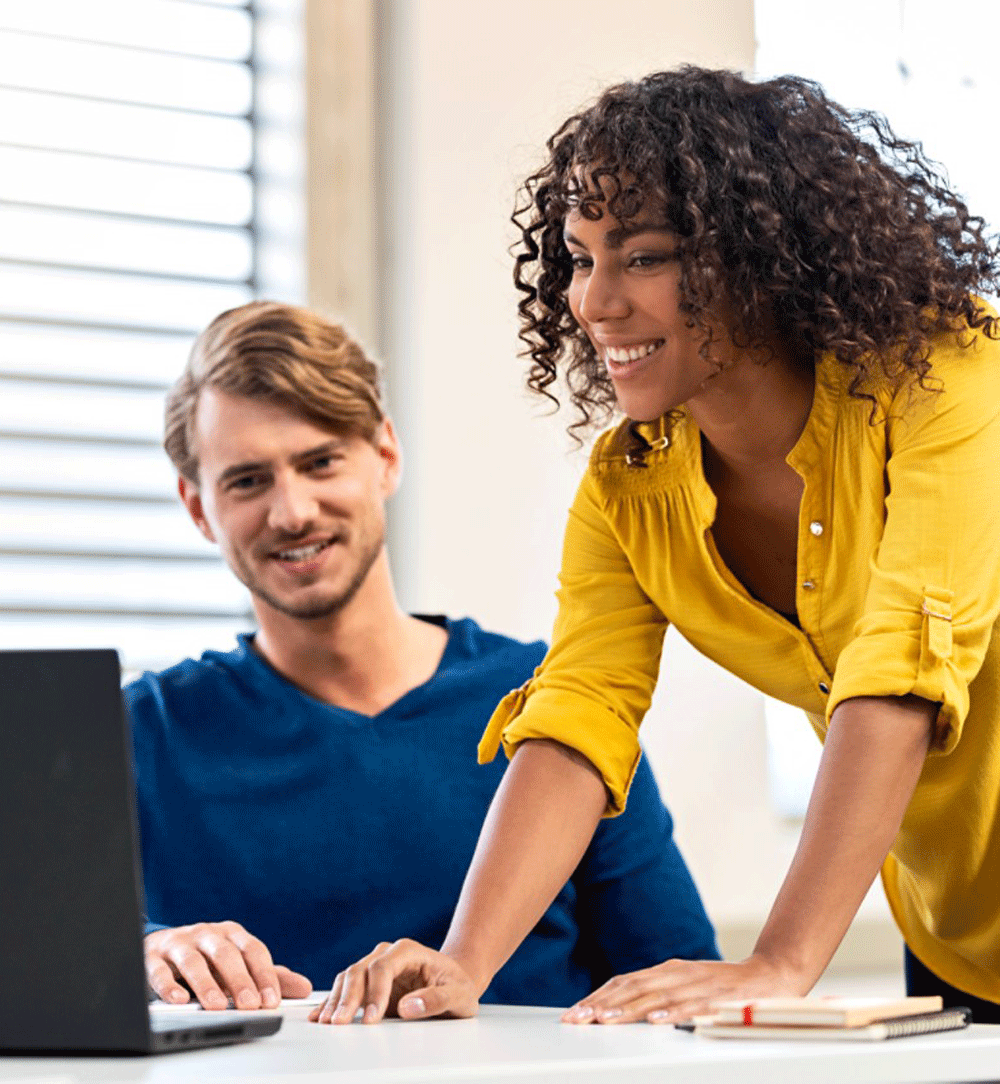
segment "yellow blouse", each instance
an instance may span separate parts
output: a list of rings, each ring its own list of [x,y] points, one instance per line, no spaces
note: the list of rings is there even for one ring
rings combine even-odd
[[[501,701],[480,744],[480,760],[493,759],[502,741],[508,756],[523,739],[551,738],[578,750],[601,771],[610,797],[608,815],[621,812],[640,753],[637,733],[657,679],[662,641],[669,620],[702,653],[769,695],[804,709],[821,740],[835,706],[848,697],[913,694],[941,704],[932,749],[882,874],[890,906],[911,951],[934,972],[967,993],[1000,1002],[1000,715],[1000,343],[967,333],[938,337],[931,357],[937,392],[872,385],[879,411],[870,425],[871,402],[848,395],[849,371],[830,357],[818,363],[813,405],[802,435],[786,459],[805,482],[799,517],[796,602],[801,628],[751,596],[723,563],[712,541],[715,496],[703,477],[699,431],[688,415],[669,428],[662,420],[643,429],[655,447],[642,469],[626,462],[624,424],[599,438],[568,518],[552,647],[531,681]]]

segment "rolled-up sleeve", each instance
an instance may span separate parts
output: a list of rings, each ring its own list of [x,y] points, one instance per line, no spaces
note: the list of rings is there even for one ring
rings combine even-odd
[[[885,528],[873,561],[864,610],[837,661],[827,712],[827,722],[838,704],[851,697],[915,695],[940,704],[931,753],[949,753],[958,743],[969,706],[969,688],[983,662],[1000,610],[1000,345],[978,337],[966,350],[953,345],[931,360],[938,391],[901,390],[888,405]]]
[[[494,712],[478,749],[481,763],[493,759],[502,743],[508,757],[526,739],[552,739],[576,750],[600,770],[610,798],[605,815],[614,815],[624,810],[627,793],[641,755],[638,732],[656,684],[666,620],[638,584],[632,568],[602,508],[602,500],[592,466],[583,479],[570,513],[565,536],[558,596],[559,607],[550,650],[531,680],[507,696]]]

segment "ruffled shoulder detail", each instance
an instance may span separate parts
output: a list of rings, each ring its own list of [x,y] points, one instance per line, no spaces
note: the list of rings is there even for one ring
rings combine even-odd
[[[652,422],[638,424],[626,420],[601,434],[596,441],[589,460],[588,473],[605,496],[653,492],[690,479],[700,453],[697,430],[686,411],[680,410],[673,416],[664,416]],[[647,449],[640,450],[633,435],[634,426],[649,445]]]

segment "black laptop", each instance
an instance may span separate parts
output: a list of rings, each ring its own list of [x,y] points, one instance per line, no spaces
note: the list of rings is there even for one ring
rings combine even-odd
[[[150,1019],[142,949],[143,911],[130,738],[124,722],[118,655],[112,650],[0,651],[0,1052],[159,1053],[238,1042],[275,1033],[281,1025],[281,1015],[249,1014],[173,1013]]]

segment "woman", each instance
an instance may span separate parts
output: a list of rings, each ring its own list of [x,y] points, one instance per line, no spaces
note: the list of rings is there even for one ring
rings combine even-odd
[[[998,290],[998,250],[916,147],[894,137],[881,119],[831,104],[816,85],[790,77],[754,85],[731,73],[687,68],[616,87],[564,124],[548,143],[549,161],[527,182],[516,274],[532,388],[545,395],[562,368],[581,428],[618,406],[627,420],[598,439],[569,518],[553,646],[536,676],[499,705],[479,751],[490,758],[502,742],[513,760],[486,823],[448,936],[439,954],[409,941],[381,946],[340,976],[317,1019],[346,1022],[364,1005],[366,1020],[475,1012],[476,996],[535,921],[578,859],[600,816],[621,811],[639,751],[636,733],[656,681],[662,637],[669,620],[701,651],[760,689],[806,710],[825,747],[799,846],[753,954],[737,963],[673,961],[611,981],[565,1014],[570,1022],[676,1021],[725,998],[806,993],[822,973],[880,867],[890,905],[906,941],[909,992],[942,992],[947,1003],[972,1004],[977,1021],[1000,1020],[1000,833],[993,828],[1000,809],[1000,494],[1000,326],[976,293]]]

